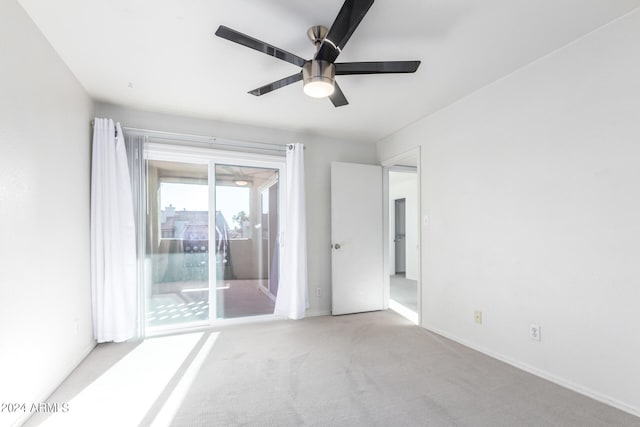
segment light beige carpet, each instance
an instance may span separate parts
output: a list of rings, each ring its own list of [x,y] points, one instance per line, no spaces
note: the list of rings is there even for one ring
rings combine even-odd
[[[311,318],[300,321],[278,321],[227,327],[208,332],[201,336],[178,370],[163,364],[161,350],[139,369],[153,375],[171,372],[172,377],[163,390],[152,396],[152,404],[137,418],[121,418],[117,425],[149,425],[181,388],[180,381],[200,357],[202,362],[175,413],[170,425],[179,426],[538,426],[640,426],[640,419],[533,376],[413,325],[393,312],[376,312],[348,316]],[[52,397],[52,401],[70,401],[87,390],[94,381],[131,353],[142,347],[131,343],[100,345]],[[96,402],[103,411],[118,411],[118,402]],[[107,412],[96,411],[93,425],[99,425]],[[209,352],[203,352],[208,337],[217,337]],[[31,420],[30,425],[39,425],[47,416],[40,415]],[[157,340],[181,339],[181,337],[165,337]],[[124,387],[139,387],[132,382]]]

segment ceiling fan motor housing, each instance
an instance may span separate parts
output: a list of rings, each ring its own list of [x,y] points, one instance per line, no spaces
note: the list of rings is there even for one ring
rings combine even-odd
[[[321,60],[309,60],[311,61],[306,61],[302,68],[304,90],[307,95],[314,97],[325,97],[331,95],[335,88],[335,67],[333,63]]]

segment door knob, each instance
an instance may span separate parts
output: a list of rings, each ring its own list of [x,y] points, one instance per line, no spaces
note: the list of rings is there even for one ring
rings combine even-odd
[[[340,249],[341,245],[337,243],[334,245],[334,247],[336,250]]]

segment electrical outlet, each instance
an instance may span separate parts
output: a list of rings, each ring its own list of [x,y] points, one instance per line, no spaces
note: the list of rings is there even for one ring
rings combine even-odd
[[[478,310],[475,310],[474,313],[474,319],[475,323],[480,324],[482,324],[482,311]]]
[[[318,287],[316,290],[316,295],[317,297],[321,297],[322,295],[322,288]]]
[[[537,341],[541,341],[541,328],[540,326],[535,324],[531,324],[530,327],[529,334],[531,339]]]

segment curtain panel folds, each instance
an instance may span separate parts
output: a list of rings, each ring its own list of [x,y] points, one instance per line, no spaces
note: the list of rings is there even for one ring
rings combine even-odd
[[[133,200],[133,207],[136,236],[136,249],[137,263],[136,276],[137,284],[136,288],[137,294],[137,320],[136,337],[140,338],[145,336],[145,319],[144,300],[145,302],[144,276],[146,244],[146,196],[146,167],[144,155],[144,151],[147,137],[139,135],[128,135],[125,133],[124,137],[129,170],[131,181],[131,188]]]
[[[304,146],[300,143],[288,145],[286,153],[286,224],[284,238],[282,268],[280,274],[280,280],[274,313],[292,319],[301,319],[305,317],[305,311],[309,307],[308,294],[307,254],[306,215],[306,204],[304,170]]]
[[[122,342],[134,337],[136,333],[136,238],[133,203],[128,165],[123,134],[120,124],[115,125],[112,119],[95,118],[94,123],[92,155],[91,198],[91,277],[94,338],[99,342]]]

